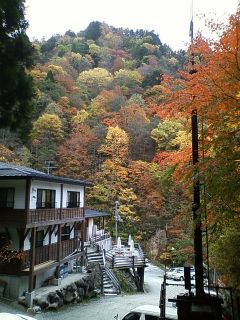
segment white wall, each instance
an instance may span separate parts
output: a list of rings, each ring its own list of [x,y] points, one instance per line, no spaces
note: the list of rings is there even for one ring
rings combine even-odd
[[[92,238],[93,231],[94,219],[92,218],[88,218],[88,219],[87,236],[86,234],[87,238],[87,241],[91,236]]]
[[[80,207],[84,207],[84,188],[83,186],[71,185],[64,184],[63,187],[63,207],[66,207],[67,201],[67,191],[81,192],[80,193]]]
[[[36,209],[37,193],[37,189],[45,189],[56,190],[56,208],[60,208],[61,185],[60,183],[50,182],[41,181],[37,180],[33,180],[31,185],[30,192],[30,208],[32,209]],[[80,206],[84,208],[84,187],[82,186],[73,185],[63,184],[63,208],[65,208],[67,203],[67,191],[73,191],[80,192]]]
[[[53,182],[48,182],[36,180],[32,180],[30,191],[30,209],[36,209],[37,195],[37,189],[41,189],[56,190],[56,198],[55,200],[56,204],[56,208],[60,208],[60,203],[61,185],[59,184],[57,184]]]
[[[41,181],[39,180],[32,180],[30,188],[30,209],[36,209],[37,193],[37,189],[45,189],[56,190],[56,208],[60,208],[61,184],[61,183]],[[0,187],[9,188],[15,188],[14,203],[14,209],[24,209],[25,207],[26,182],[27,180],[0,180]],[[67,191],[73,191],[80,192],[80,207],[84,207],[84,186],[80,186],[74,185],[63,184],[63,207],[66,207],[67,201]]]

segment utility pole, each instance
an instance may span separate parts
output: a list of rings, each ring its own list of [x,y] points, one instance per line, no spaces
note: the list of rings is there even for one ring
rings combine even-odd
[[[43,168],[47,170],[47,174],[51,174],[51,173],[53,169],[57,168],[55,165],[56,162],[55,161],[47,160],[45,162],[45,166]]]
[[[194,246],[195,264],[195,279],[196,295],[182,296],[177,296],[178,320],[218,320],[222,319],[221,300],[217,297],[205,294],[203,283],[203,260],[201,219],[200,204],[200,190],[199,171],[197,166],[199,162],[198,133],[198,119],[197,110],[196,108],[191,111],[192,146],[192,162],[194,170],[193,195],[192,211],[193,219]],[[190,25],[190,32],[191,42],[193,46],[193,13]],[[189,73],[192,74],[196,73],[194,66],[194,55],[192,52],[191,59],[191,63],[192,67]],[[193,100],[196,98],[193,95]]]
[[[203,262],[202,239],[202,229],[200,209],[200,188],[199,173],[197,168],[195,166],[195,174],[193,190],[193,200],[192,209],[193,217],[194,239],[194,243],[195,265],[195,275],[196,295],[204,295],[203,278]],[[199,161],[198,136],[198,127],[197,110],[192,110],[191,116],[192,136],[192,158],[193,166],[197,165]]]
[[[200,187],[199,174],[198,170],[197,165],[199,161],[199,155],[198,132],[198,120],[197,109],[193,109],[191,113],[191,119],[192,141],[192,163],[195,170],[194,174],[193,197],[192,211],[193,215],[194,242],[195,267],[195,275],[196,295],[204,295],[203,278],[203,271],[202,234],[202,229],[200,207]],[[192,11],[192,16],[190,24],[190,31],[191,45],[193,45],[193,0],[191,9]],[[191,53],[191,69],[189,72],[191,75],[196,73],[194,66],[194,55],[195,54]],[[193,96],[193,100],[196,98]]]

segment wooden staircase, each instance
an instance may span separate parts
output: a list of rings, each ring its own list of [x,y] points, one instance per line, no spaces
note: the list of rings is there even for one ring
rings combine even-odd
[[[105,264],[102,251],[97,251],[97,249],[92,247],[91,247],[87,249],[86,257],[88,265],[90,263],[98,263],[100,267],[102,274],[102,293],[105,295],[117,295],[121,292],[119,284],[114,274]]]

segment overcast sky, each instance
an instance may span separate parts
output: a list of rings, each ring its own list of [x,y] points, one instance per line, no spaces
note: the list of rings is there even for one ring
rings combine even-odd
[[[45,40],[55,34],[64,34],[67,30],[71,30],[75,32],[81,31],[86,29],[90,22],[95,21],[104,22],[112,26],[133,29],[141,29],[153,31],[158,34],[161,41],[169,45],[172,49],[177,50],[181,48],[185,48],[189,41],[189,26],[192,13],[191,6],[192,0],[90,0],[25,0],[26,10],[26,18],[30,24],[27,33],[31,40],[35,38],[41,40],[44,36]],[[226,21],[229,14],[235,13],[239,0],[193,0],[194,29],[196,33],[199,29],[204,35],[203,26],[203,19],[199,17],[204,14],[208,16],[215,17],[220,21]]]

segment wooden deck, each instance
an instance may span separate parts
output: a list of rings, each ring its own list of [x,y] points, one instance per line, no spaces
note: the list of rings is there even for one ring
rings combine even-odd
[[[55,261],[52,260],[42,263],[39,264],[34,266],[34,271],[38,271],[51,267],[53,264],[54,266]],[[28,272],[30,271],[30,268],[27,268],[21,271]]]
[[[130,248],[128,246],[124,246],[120,249],[115,246],[105,254],[105,258],[108,263],[111,267],[112,268],[122,269],[131,268],[141,268],[146,266],[145,259],[145,257],[142,251],[140,246],[137,244],[135,244],[134,250],[130,252]]]

